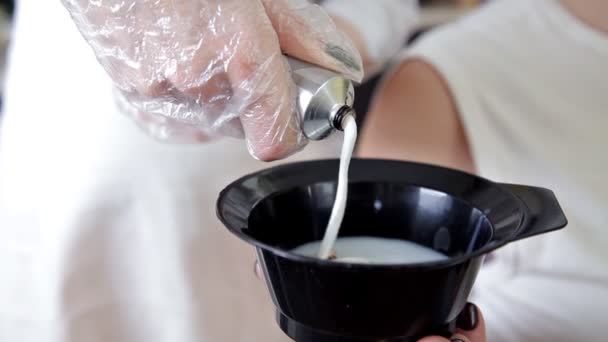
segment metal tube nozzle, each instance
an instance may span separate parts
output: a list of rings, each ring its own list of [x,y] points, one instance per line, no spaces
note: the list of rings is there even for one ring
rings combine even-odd
[[[353,82],[334,72],[292,58],[288,58],[294,81],[298,89],[297,106],[301,121],[301,125],[304,135],[310,140],[321,140],[327,137],[336,130],[342,130],[342,121],[345,114],[355,115],[352,106],[354,102],[354,87]]]
[[[347,116],[351,116],[356,119],[356,113],[355,111],[352,107],[348,106],[343,106],[335,112],[331,114],[330,118],[330,122],[333,128],[337,130],[342,131],[344,130],[344,121]]]

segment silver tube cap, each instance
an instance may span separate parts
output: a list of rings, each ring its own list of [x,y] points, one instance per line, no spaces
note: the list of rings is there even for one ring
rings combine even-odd
[[[293,78],[298,90],[297,106],[301,121],[301,125],[304,135],[311,140],[321,140],[327,137],[337,129],[342,130],[341,121],[346,112],[354,116],[352,108],[354,101],[354,86],[352,82],[340,75],[328,70],[290,58],[288,58]]]

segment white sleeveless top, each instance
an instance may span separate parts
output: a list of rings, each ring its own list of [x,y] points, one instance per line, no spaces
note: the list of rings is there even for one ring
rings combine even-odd
[[[488,321],[489,342],[530,341],[605,341],[608,321],[608,34],[600,33],[578,21],[555,0],[498,0],[486,5],[484,9],[457,22],[432,32],[406,53],[405,58],[421,58],[436,68],[445,79],[461,116],[480,174],[498,181],[543,186],[554,190],[569,219],[569,225],[565,230],[515,243],[499,252],[496,259],[482,271],[473,299],[479,303]]]

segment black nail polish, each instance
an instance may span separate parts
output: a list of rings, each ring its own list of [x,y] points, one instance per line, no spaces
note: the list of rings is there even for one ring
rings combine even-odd
[[[473,304],[467,303],[462,311],[458,317],[457,322],[457,327],[463,330],[468,331],[473,330],[477,327],[478,323],[478,314],[477,307]]]
[[[461,339],[457,338],[455,339],[451,339],[451,342],[465,342]]]

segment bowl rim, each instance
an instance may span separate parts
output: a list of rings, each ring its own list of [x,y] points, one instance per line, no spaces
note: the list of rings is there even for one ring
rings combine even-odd
[[[339,159],[321,159],[288,163],[256,171],[243,176],[227,185],[219,194],[216,207],[217,215],[222,224],[233,234],[247,243],[254,246],[258,252],[263,251],[293,262],[307,264],[311,266],[344,270],[358,269],[363,270],[388,270],[429,271],[452,267],[489,253],[512,242],[512,238],[520,231],[525,220],[526,208],[521,199],[503,187],[498,183],[485,178],[452,168],[417,162],[386,159],[367,159],[353,158],[351,162],[360,163],[395,163],[410,167],[431,168],[445,171],[461,177],[466,177],[486,184],[493,187],[512,199],[517,204],[520,214],[516,229],[501,241],[491,240],[484,246],[475,251],[458,256],[448,257],[443,260],[413,263],[369,264],[339,262],[301,255],[262,242],[244,233],[248,227],[234,227],[228,220],[221,207],[229,193],[235,187],[250,179],[258,177],[264,174],[272,173],[277,171],[309,165],[339,162]],[[458,198],[473,208],[480,211],[484,218],[488,220],[494,235],[494,226],[483,210],[462,198]],[[442,190],[424,186],[419,187],[450,195]],[[264,199],[260,199],[253,204],[253,209]],[[356,183],[349,180],[349,184]]]

